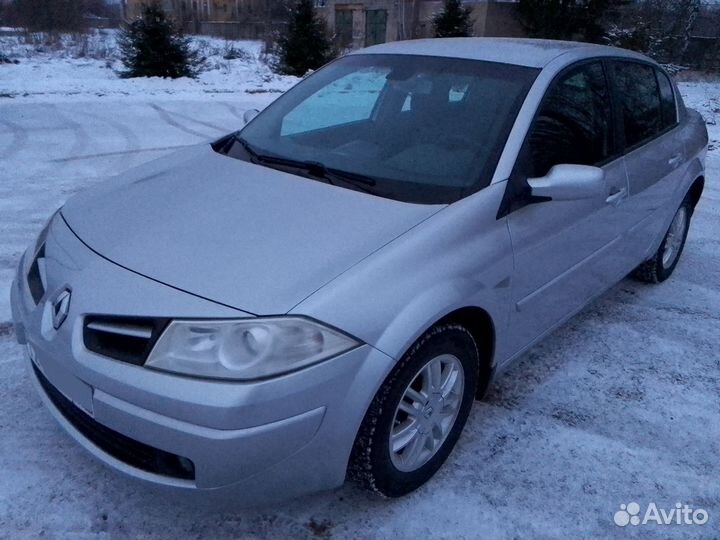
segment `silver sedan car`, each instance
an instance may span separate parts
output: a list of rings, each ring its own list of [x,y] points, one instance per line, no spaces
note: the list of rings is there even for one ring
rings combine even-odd
[[[666,280],[676,267],[703,187],[708,135],[699,113],[686,109],[676,87],[661,67],[644,56],[618,49],[574,43],[491,39],[441,39],[390,43],[349,54],[309,76],[249,122],[241,131],[147,164],[73,198],[55,214],[22,259],[11,292],[17,339],[27,346],[31,376],[45,404],[70,435],[102,461],[137,478],[199,492],[234,492],[237,500],[256,503],[337,487],[349,478],[384,496],[398,497],[420,487],[440,468],[457,442],[475,399],[481,398],[492,380],[531,346],[629,273],[652,284]]]

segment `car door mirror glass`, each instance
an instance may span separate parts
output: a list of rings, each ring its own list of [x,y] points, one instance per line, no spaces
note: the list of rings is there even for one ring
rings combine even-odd
[[[553,167],[546,176],[539,178],[534,178],[527,180],[533,197],[549,198],[553,200],[570,200],[587,199],[606,195],[605,172],[601,168],[592,166],[582,165],[561,164]]]

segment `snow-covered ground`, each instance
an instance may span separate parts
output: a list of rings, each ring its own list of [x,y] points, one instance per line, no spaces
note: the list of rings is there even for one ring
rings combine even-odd
[[[47,216],[69,196],[123,170],[176,148],[212,138],[240,126],[243,110],[267,105],[277,94],[257,90],[284,90],[294,81],[273,76],[258,62],[259,44],[242,44],[251,56],[205,73],[198,81],[118,80],[103,61],[33,53],[16,65],[0,65],[0,97],[0,119],[0,539],[224,539],[367,538],[403,539],[688,538],[720,538],[720,240],[720,83],[682,84],[688,105],[700,110],[707,119],[712,141],[705,194],[694,220],[687,247],[673,279],[657,287],[625,280],[533,350],[497,381],[485,402],[476,404],[460,444],[436,478],[418,492],[399,500],[377,500],[348,485],[342,489],[273,507],[249,511],[210,511],[118,475],[93,460],[54,423],[29,384],[22,348],[15,345],[7,292],[21,251],[33,240]],[[630,501],[671,510],[678,501],[711,514],[707,525],[616,527],[612,515]]]
[[[195,98],[200,94],[207,98],[259,93],[276,96],[293,85],[298,79],[274,74],[262,60],[262,43],[251,41],[230,41],[207,37],[195,38],[195,46],[206,59],[206,68],[195,81],[189,78],[174,80],[158,78],[124,79],[117,76],[124,69],[118,58],[114,31],[107,30],[84,37],[66,37],[61,44],[46,44],[42,38],[27,39],[23,36],[0,36],[0,54],[19,64],[0,64],[0,97],[48,102],[71,99],[94,100],[99,98],[106,102],[108,97],[120,97],[126,100],[144,100],[152,96],[168,100]]]

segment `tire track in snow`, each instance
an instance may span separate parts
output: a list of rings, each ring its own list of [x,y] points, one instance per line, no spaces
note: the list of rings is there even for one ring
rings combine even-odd
[[[220,102],[220,104],[226,107],[233,115],[244,123],[244,119],[243,114],[237,108],[237,107],[227,102]]]
[[[91,139],[83,125],[69,117],[66,113],[62,112],[58,106],[54,104],[50,104],[49,107],[53,109],[55,117],[66,123],[66,130],[72,130],[74,141],[68,153],[75,155],[83,153],[88,146],[90,145]]]
[[[118,121],[112,119],[99,114],[86,111],[81,111],[82,114],[98,120],[108,125],[120,134],[123,138],[125,142],[124,146],[125,146],[124,150],[129,153],[129,152],[139,150],[141,147],[139,137],[132,129]]]
[[[175,111],[168,111],[164,109],[168,114],[194,123],[224,133],[226,130],[226,128],[212,123],[197,119],[191,116],[184,113],[180,113]]]
[[[11,142],[6,149],[0,152],[4,159],[10,158],[19,153],[26,146],[29,139],[28,132],[27,130],[19,124],[8,120],[0,118],[0,123],[8,128],[12,138]]]
[[[138,135],[127,126],[108,117],[86,111],[79,111],[84,115],[107,125],[122,136],[123,142],[123,150],[100,153],[95,157],[105,157],[120,156],[135,153],[140,147],[140,141]],[[114,163],[109,162],[105,164],[105,170],[109,172],[115,169]],[[52,160],[56,162],[64,162],[73,161],[72,159],[64,158],[66,159]]]
[[[88,154],[77,156],[72,156],[50,160],[53,162],[68,162],[93,159],[107,157],[132,155],[134,154],[145,153],[162,152],[182,149],[194,146],[194,144],[188,144],[186,145],[178,145],[158,147],[143,148],[139,148],[131,150],[104,152],[102,153]]]
[[[76,155],[84,153],[91,144],[92,140],[83,126],[78,122],[72,119],[55,104],[44,104],[43,106],[51,111],[47,115],[56,119],[61,126],[60,131],[71,131],[73,140],[69,150],[65,151],[60,149],[60,153],[64,155]],[[58,165],[53,159],[47,159],[43,166],[33,176],[28,179],[32,182],[42,182],[47,176],[58,177],[62,175],[57,174],[66,168],[67,164]]]
[[[150,107],[155,110],[163,121],[175,128],[186,133],[205,140],[212,137],[212,136],[183,125],[173,118],[173,116],[181,116],[174,113],[171,113],[157,104],[151,103]],[[210,126],[214,129],[220,130],[215,126]]]

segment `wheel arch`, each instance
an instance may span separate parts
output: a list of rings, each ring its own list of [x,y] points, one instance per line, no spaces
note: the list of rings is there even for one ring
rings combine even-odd
[[[693,182],[688,191],[688,195],[692,204],[693,210],[695,209],[701,197],[704,190],[705,180],[704,176],[700,175]]]
[[[398,362],[428,330],[441,323],[456,323],[467,329],[477,343],[483,370],[479,394],[483,394],[494,371],[497,339],[496,329],[508,310],[508,288],[503,286],[487,286],[475,280],[465,278],[444,282],[433,287],[411,301],[387,323],[382,325],[382,333],[369,343]]]
[[[482,399],[488,388],[493,373],[496,338],[494,321],[489,313],[481,307],[473,306],[468,306],[454,310],[434,323],[431,327],[440,324],[455,323],[460,325],[470,332],[476,344],[480,358],[480,370],[476,392],[476,399]]]

